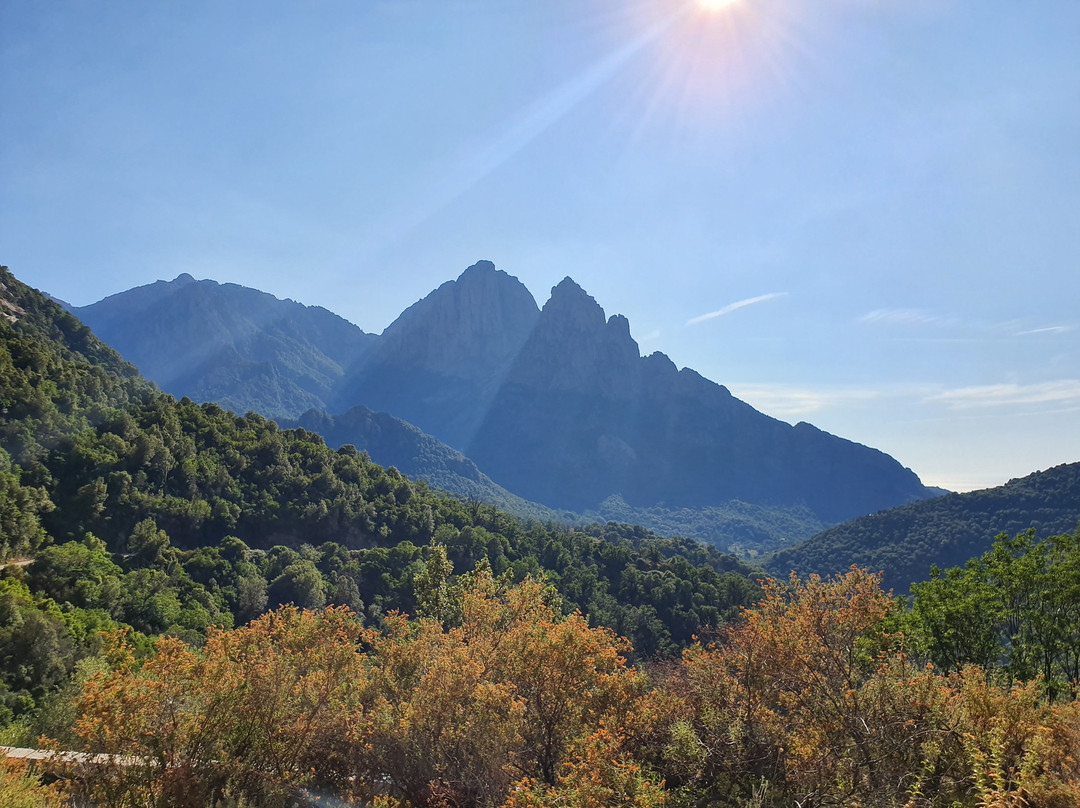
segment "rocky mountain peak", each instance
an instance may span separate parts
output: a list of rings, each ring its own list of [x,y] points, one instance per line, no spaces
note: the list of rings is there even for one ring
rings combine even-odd
[[[540,312],[529,290],[515,277],[497,269],[491,261],[480,260],[464,271],[456,280],[446,282],[402,313],[383,333],[375,349],[345,391],[347,397],[376,409],[394,413],[458,448],[463,447],[476,430],[479,421],[536,324]],[[441,391],[437,406],[431,406],[432,391]]]
[[[632,339],[628,320],[623,315],[615,315],[608,319],[599,303],[568,276],[555,286],[528,341],[524,346],[509,376],[509,381],[522,388],[540,391],[563,391],[585,396],[600,396],[606,399],[622,398],[637,387],[639,353],[637,343]]]
[[[541,312],[546,323],[558,323],[560,328],[580,332],[601,330],[606,322],[605,312],[595,299],[570,278],[566,277],[551,290],[551,295]]]
[[[177,276],[172,282],[172,284],[179,285],[187,285],[197,283],[194,277],[188,273],[184,272]]]
[[[493,262],[489,260],[483,259],[478,261],[469,267],[458,277],[457,282],[462,283],[477,278],[482,278],[496,273],[500,273],[509,277],[505,272],[498,270]]]
[[[607,328],[609,333],[612,337],[619,338],[631,339],[629,320],[623,315],[617,314],[611,316],[607,322]]]
[[[674,385],[678,375],[678,369],[674,362],[664,353],[657,351],[643,358],[641,364],[644,375],[648,383],[655,386],[659,385],[668,386]]]
[[[531,331],[540,312],[531,294],[517,278],[497,269],[491,261],[481,260],[466,269],[456,280],[447,282],[405,311],[384,332],[377,361],[397,363],[465,377],[478,377],[490,374],[495,367],[504,367],[515,355]]]

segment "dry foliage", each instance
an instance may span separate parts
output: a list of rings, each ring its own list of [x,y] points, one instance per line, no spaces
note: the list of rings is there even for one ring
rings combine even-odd
[[[855,569],[833,580],[810,579],[766,584],[763,599],[711,646],[692,646],[679,661],[644,672],[626,666],[627,643],[609,631],[590,627],[580,614],[561,615],[542,584],[530,580],[511,587],[478,569],[453,605],[454,620],[389,615],[382,630],[366,629],[344,608],[313,612],[284,608],[235,631],[215,631],[201,651],[166,638],[144,664],[120,655],[113,670],[88,682],[78,731],[89,749],[117,756],[82,769],[78,783],[97,806],[275,805],[304,791],[388,806],[475,806],[517,808],[629,806],[861,806],[913,808],[965,806],[1055,808],[1080,805],[1080,707],[1045,703],[1036,682],[1009,687],[973,666],[947,676],[909,661],[901,638],[885,631],[896,608],[874,576]]]

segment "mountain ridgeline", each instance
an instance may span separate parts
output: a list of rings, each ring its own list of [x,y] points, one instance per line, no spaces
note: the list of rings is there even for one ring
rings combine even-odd
[[[168,391],[304,424],[331,424],[325,413],[344,413],[359,406],[409,422],[470,460],[482,474],[516,496],[558,511],[603,512],[604,503],[618,502],[630,518],[649,526],[649,513],[690,514],[711,509],[741,514],[741,535],[696,529],[693,515],[677,520],[687,533],[723,546],[752,537],[761,549],[809,536],[823,526],[933,495],[913,473],[882,452],[829,434],[803,422],[793,426],[762,414],[689,368],[680,369],[662,352],[642,357],[624,316],[607,317],[601,306],[569,277],[557,285],[542,310],[517,279],[482,260],[405,311],[377,338],[325,312],[238,287],[183,277],[124,292],[75,311],[113,346]],[[327,438],[367,448],[372,419],[336,416]],[[431,481],[464,494],[457,469]],[[418,463],[406,473],[431,474]],[[760,511],[760,522],[745,514]]]
[[[335,390],[352,366],[361,360],[377,338],[327,310],[278,299],[269,294],[234,284],[220,284],[183,274],[170,282],[158,281],[70,310],[163,390],[178,397],[186,395],[197,401],[212,401],[239,412],[253,411],[270,418],[295,416],[311,408],[336,409]]]

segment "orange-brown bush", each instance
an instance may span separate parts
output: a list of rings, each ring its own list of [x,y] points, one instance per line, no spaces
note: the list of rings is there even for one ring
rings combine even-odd
[[[79,731],[89,749],[119,756],[84,768],[84,790],[99,806],[225,805],[242,799],[269,806],[300,787],[386,805],[533,808],[552,806],[866,806],[902,808],[1001,806],[1056,808],[1080,805],[1080,707],[1044,702],[1037,682],[1007,687],[973,666],[946,676],[908,659],[902,637],[886,632],[898,605],[882,592],[875,576],[856,570],[837,578],[767,583],[761,604],[744,612],[715,645],[693,645],[679,662],[656,668],[651,678],[625,664],[628,644],[605,629],[591,628],[580,614],[561,615],[540,583],[529,580],[511,588],[479,569],[458,596],[454,621],[389,615],[382,630],[363,629],[347,610],[308,612],[285,608],[234,631],[215,631],[201,651],[166,638],[141,666],[129,657],[85,687]]]

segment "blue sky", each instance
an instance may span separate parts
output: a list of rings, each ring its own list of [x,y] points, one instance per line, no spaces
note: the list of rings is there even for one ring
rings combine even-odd
[[[552,285],[570,274],[611,314],[625,314],[644,353],[661,350],[777,418],[800,420],[887,451],[930,483],[966,491],[1080,457],[1080,3],[1057,0],[735,0],[713,12],[685,0],[365,0],[309,2],[16,2],[0,3],[0,260],[24,280],[78,305],[179,272],[252,286],[334,311],[378,333],[404,308],[481,257],[522,279],[542,305]]]

